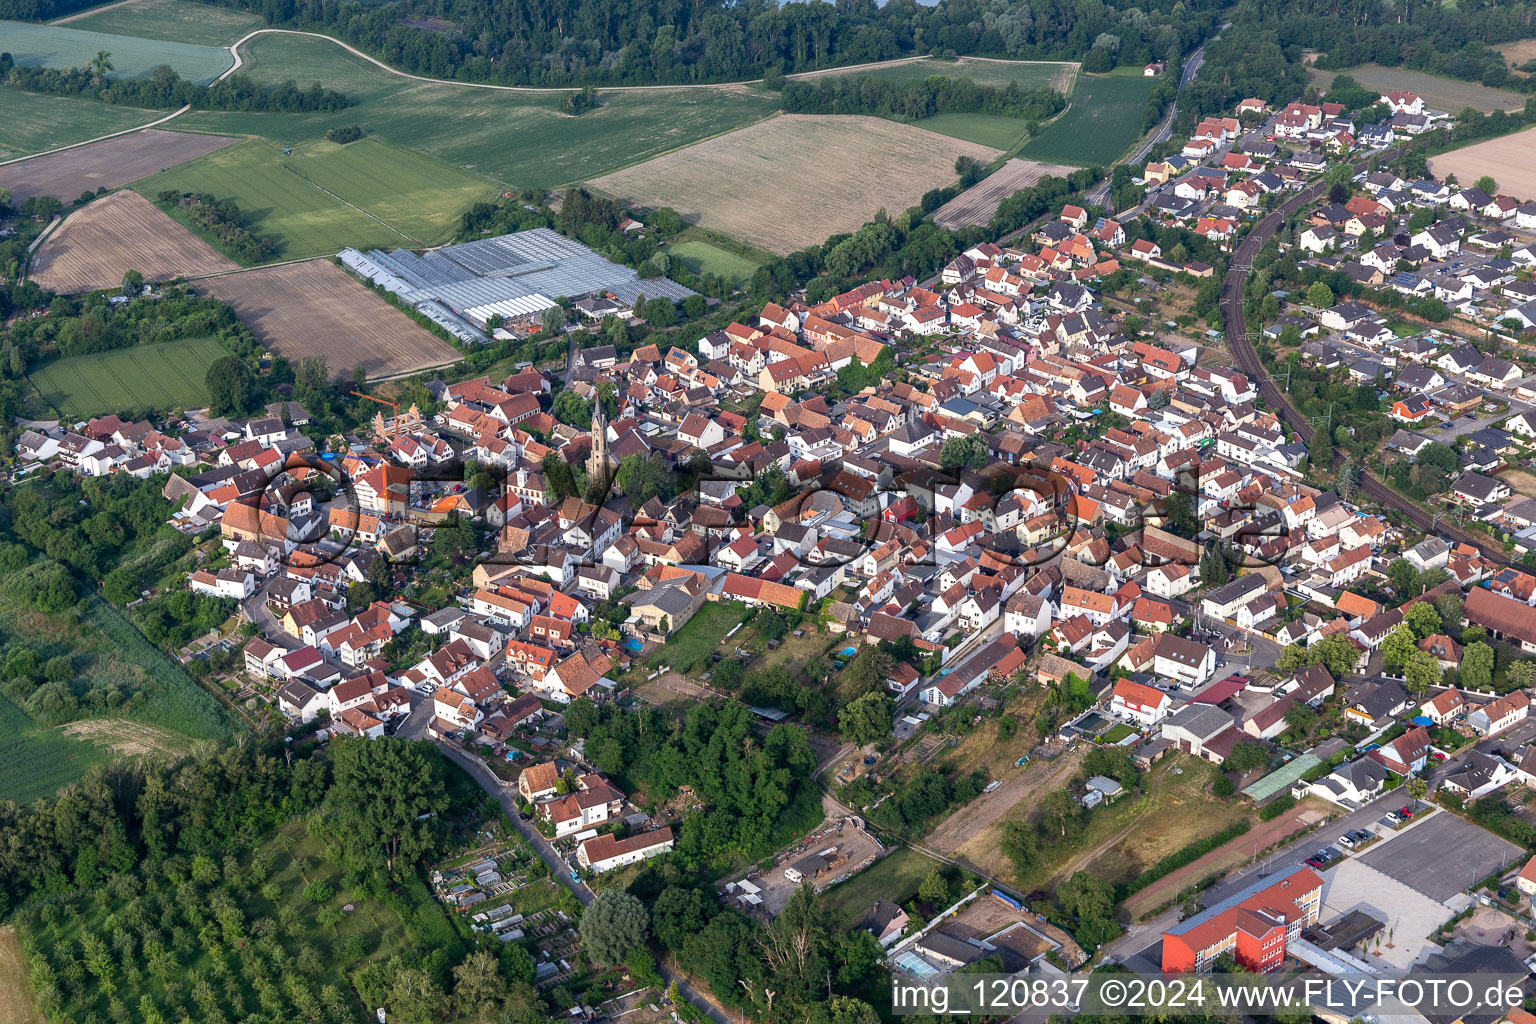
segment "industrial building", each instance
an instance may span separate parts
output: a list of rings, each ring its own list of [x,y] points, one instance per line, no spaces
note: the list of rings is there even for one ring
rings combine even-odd
[[[679,303],[696,292],[666,278],[641,279],[633,269],[613,263],[585,245],[544,227],[417,253],[403,249],[389,251],[344,249],[339,256],[345,267],[379,285],[465,342],[486,342],[485,322],[496,313],[509,323],[538,316],[560,298],[579,299],[594,295],[610,295],[626,309],[642,294],[648,298],[664,297]]]

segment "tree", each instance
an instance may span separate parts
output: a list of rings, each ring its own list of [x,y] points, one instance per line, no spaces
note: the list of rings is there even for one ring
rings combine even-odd
[[[1307,304],[1315,308],[1326,309],[1332,307],[1335,301],[1333,292],[1324,281],[1316,281],[1308,290],[1306,294]]]
[[[950,889],[949,884],[939,869],[938,865],[933,865],[920,884],[918,891],[918,898],[936,908],[948,907],[950,898]]]
[[[612,889],[601,892],[582,914],[579,926],[580,937],[589,954],[596,963],[607,965],[622,965],[634,950],[644,946],[650,930],[650,917],[640,900],[625,890]]]
[[[1415,650],[1404,665],[1405,686],[1416,698],[1422,698],[1430,687],[1439,683],[1441,675],[1439,663],[1432,655],[1420,650]]]
[[[1301,734],[1307,734],[1316,720],[1317,714],[1307,703],[1296,703],[1285,712],[1284,719],[1288,727]]]
[[[454,984],[453,994],[454,1004],[459,1015],[476,1019],[490,1019],[507,995],[507,983],[501,976],[496,956],[488,950],[483,949],[472,953],[453,970]]]
[[[435,851],[443,830],[437,819],[449,806],[441,755],[430,742],[413,742],[392,736],[369,741],[337,744],[330,753],[334,781],[326,799],[327,814],[343,840],[348,858],[358,866],[394,871],[397,862],[413,863]]]
[[[1416,776],[1408,779],[1405,788],[1411,798],[1415,800],[1422,800],[1428,792],[1428,782],[1422,778]]]
[[[1240,740],[1234,746],[1224,763],[1225,767],[1242,772],[1264,767],[1269,763],[1270,751],[1264,744],[1250,740]]]
[[[1442,625],[1441,618],[1431,602],[1425,601],[1419,601],[1408,608],[1404,616],[1404,621],[1412,630],[1418,639],[1423,639],[1438,631]]]
[[[1497,194],[1497,182],[1492,176],[1484,175],[1476,179],[1474,186],[1491,196]]]
[[[397,972],[389,989],[389,1019],[407,1024],[434,1024],[440,1020],[448,1007],[448,998],[426,970],[412,967]]]
[[[142,273],[135,269],[131,269],[125,272],[122,281],[122,295],[131,298],[136,297],[141,294],[145,282]]]
[[[1383,665],[1389,669],[1401,669],[1418,649],[1412,629],[1405,622],[1392,629],[1382,643]]]
[[[1043,830],[1055,840],[1063,841],[1075,836],[1081,826],[1083,809],[1080,803],[1066,790],[1055,790],[1048,794],[1040,804],[1040,824]]]
[[[1458,668],[1459,680],[1463,686],[1472,689],[1485,689],[1491,684],[1495,661],[1493,649],[1483,641],[1467,645]]]
[[[252,372],[244,361],[233,355],[221,357],[212,362],[205,373],[205,384],[210,397],[210,413],[215,416],[239,415],[246,412],[251,403],[253,378]]]
[[[671,886],[661,892],[652,905],[652,928],[657,941],[668,950],[680,950],[689,937],[701,933],[715,911],[715,904],[703,893],[695,889]]]
[[[1530,687],[1536,674],[1536,668],[1528,661],[1518,660],[1509,664],[1506,670],[1506,680],[1511,686],[1521,689]]]
[[[674,492],[673,479],[661,455],[654,453],[650,455],[631,454],[626,456],[620,461],[614,480],[628,498],[632,507],[637,508],[653,497],[660,497],[664,500],[670,500]]]
[[[969,435],[950,437],[943,442],[940,452],[941,467],[952,472],[964,468],[979,469],[987,464],[989,455],[985,435],[977,432]]]
[[[860,746],[880,742],[890,736],[894,708],[890,697],[885,691],[877,690],[866,693],[842,708],[838,716],[840,732],[844,741]]]
[[[1091,945],[1097,938],[1100,942],[1118,929],[1113,915],[1114,899],[1114,888],[1112,884],[1085,871],[1077,871],[1057,886],[1057,900],[1065,911],[1077,917],[1083,927],[1078,932],[1080,938],[1086,934]]]
[[[1011,819],[1005,822],[1000,842],[1000,849],[1009,858],[1018,874],[1022,875],[1038,863],[1040,852],[1039,842],[1035,833],[1022,817]]]

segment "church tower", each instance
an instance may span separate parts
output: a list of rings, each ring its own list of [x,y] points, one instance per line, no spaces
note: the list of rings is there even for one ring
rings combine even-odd
[[[609,470],[608,455],[608,442],[606,434],[607,423],[600,396],[594,394],[593,403],[593,413],[591,422],[592,444],[586,467],[589,489],[597,487],[606,488]]]

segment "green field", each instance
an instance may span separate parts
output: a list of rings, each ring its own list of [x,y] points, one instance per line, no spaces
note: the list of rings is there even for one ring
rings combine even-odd
[[[207,404],[204,376],[209,365],[229,351],[214,338],[186,339],[58,360],[45,364],[29,375],[43,400],[66,417],[78,419],[115,410],[193,408]]]
[[[1045,127],[1020,150],[1019,157],[1079,166],[1109,165],[1122,156],[1141,135],[1141,119],[1146,99],[1157,79],[1145,77],[1080,75],[1067,113]]]
[[[726,634],[746,618],[749,611],[745,605],[737,601],[710,601],[705,603],[693,617],[673,634],[664,645],[649,655],[647,661],[653,667],[665,663],[682,673],[687,674],[702,666],[709,656],[716,653],[724,654],[728,651],[721,646]],[[733,641],[742,635],[738,631]]]
[[[159,40],[164,40],[226,47],[264,23],[257,16],[223,7],[183,0],[134,0],[127,4],[103,9],[68,22],[68,27]]]
[[[967,78],[981,85],[1002,88],[1016,82],[1025,90],[1049,86],[1071,73],[1072,65],[1051,62],[996,61],[973,58],[963,58],[955,61],[927,59],[866,70],[851,68],[838,73],[866,76],[900,84],[919,80],[936,75],[951,78]]]
[[[233,65],[233,57],[227,49],[191,43],[149,39],[78,29],[71,26],[56,26],[0,20],[0,47],[10,52],[18,65],[58,68],[85,67],[100,50],[110,52],[114,77],[146,77],[157,65],[168,64],[187,80],[206,84]]]
[[[486,181],[440,162],[367,138],[344,146],[321,140],[295,150],[290,157],[263,139],[245,141],[136,182],[133,188],[152,200],[160,190],[200,191],[235,200],[245,215],[247,228],[277,243],[276,258],[291,259],[334,253],[347,246],[370,247],[424,246],[449,240],[460,215],[476,201],[494,199],[500,190]]]
[[[727,251],[707,241],[697,240],[675,242],[665,250],[672,257],[678,259],[694,274],[712,273],[739,283],[749,280],[761,264]]]
[[[164,112],[103,104],[92,100],[44,95],[6,88],[3,94],[5,101],[5,116],[0,119],[0,160],[41,152],[149,123],[164,116]]]
[[[1426,107],[1456,113],[1469,106],[1485,114],[1498,110],[1512,111],[1522,109],[1525,103],[1523,95],[1506,90],[1417,71],[1368,63],[1337,71],[1308,68],[1308,83],[1317,85],[1320,91],[1327,91],[1338,74],[1352,76],[1363,87],[1384,92],[1396,90],[1410,91],[1422,97]]]
[[[415,82],[392,75],[344,51],[328,40],[300,36],[263,35],[242,46],[243,72],[260,81],[276,83],[290,78],[304,85],[316,81],[346,94],[354,105],[331,113],[194,112],[178,120],[178,128],[224,133],[260,135],[282,145],[296,146],[322,138],[328,128],[356,124],[383,141],[423,153],[514,187],[559,185],[591,178],[767,117],[777,109],[777,97],[738,86],[717,89],[601,93],[599,108],[576,118],[558,112],[562,94],[512,92]]]
[[[871,910],[879,898],[900,905],[914,897],[923,878],[938,863],[906,847],[899,847],[850,879],[829,889],[822,898],[830,914],[840,916],[851,929]]]
[[[1025,123],[1022,119],[1005,116],[979,113],[941,113],[913,122],[915,126],[947,136],[1006,151],[1019,142],[1025,133]]]
[[[23,803],[54,794],[61,787],[77,780],[92,766],[111,759],[108,751],[91,743],[67,738],[59,730],[39,726],[23,711],[4,696],[0,696],[0,763],[6,767],[0,774],[0,801],[10,800]]]

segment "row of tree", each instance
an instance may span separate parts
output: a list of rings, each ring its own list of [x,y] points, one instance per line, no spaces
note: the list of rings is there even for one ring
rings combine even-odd
[[[1015,81],[1002,88],[979,85],[970,79],[933,75],[919,81],[902,84],[870,76],[845,75],[787,83],[781,93],[782,108],[790,113],[835,114],[868,114],[916,120],[940,113],[986,113],[1040,122],[1060,112],[1066,105],[1065,96],[1051,88],[1024,89]]]
[[[188,104],[201,109],[241,111],[308,112],[341,110],[349,104],[346,96],[315,83],[303,89],[290,79],[274,86],[261,83],[240,73],[205,86],[182,79],[169,65],[159,65],[145,78],[111,78],[110,54],[103,51],[85,68],[62,69],[16,65],[10,53],[0,53],[0,76],[7,86],[32,92],[74,97],[85,97],[112,104],[155,109],[176,109]]]

